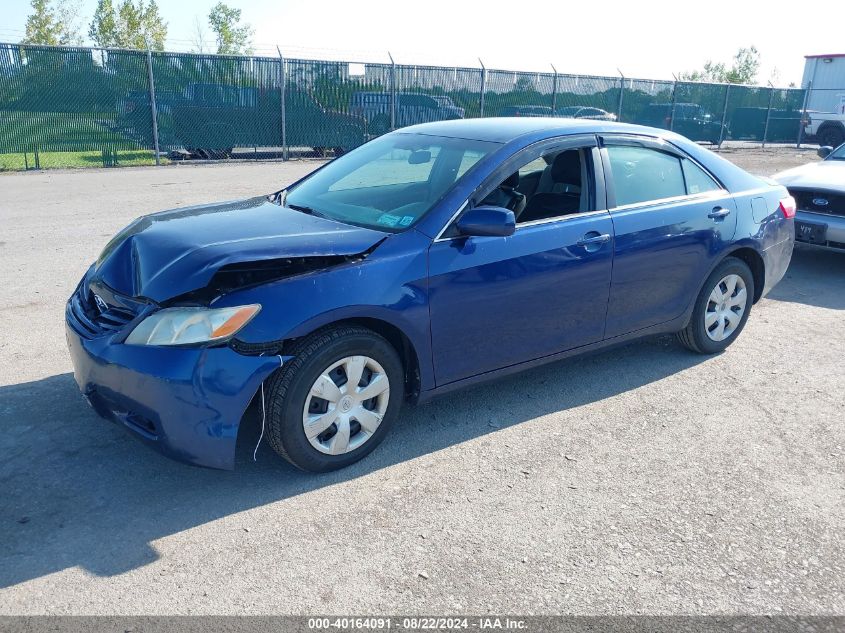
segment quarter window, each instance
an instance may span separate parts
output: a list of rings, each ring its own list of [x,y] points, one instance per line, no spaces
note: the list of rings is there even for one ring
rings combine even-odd
[[[691,195],[711,191],[720,190],[721,186],[717,183],[702,169],[690,160],[686,159],[681,161],[687,189],[687,193]]]

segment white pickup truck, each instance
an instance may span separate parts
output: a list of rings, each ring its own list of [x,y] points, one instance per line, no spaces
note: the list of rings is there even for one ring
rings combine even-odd
[[[822,146],[830,146],[835,148],[845,142],[845,113],[835,113],[815,112],[807,111],[804,123],[804,138],[808,140],[814,139]]]

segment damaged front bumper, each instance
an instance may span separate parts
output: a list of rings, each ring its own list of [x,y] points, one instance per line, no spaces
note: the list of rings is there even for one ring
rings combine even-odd
[[[237,435],[243,413],[262,382],[285,361],[280,356],[248,356],[239,354],[228,347],[149,347],[115,343],[109,335],[89,338],[80,334],[74,327],[74,317],[69,307],[66,316],[66,335],[76,380],[81,390],[98,414],[121,425],[148,445],[171,458],[195,465],[223,469],[233,469]]]

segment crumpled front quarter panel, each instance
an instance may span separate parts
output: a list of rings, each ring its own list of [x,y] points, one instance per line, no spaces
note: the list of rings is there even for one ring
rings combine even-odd
[[[419,358],[422,389],[434,387],[431,366],[427,269],[427,249],[431,239],[413,229],[390,237],[363,261],[346,263],[255,287],[229,293],[212,305],[218,307],[259,303],[263,309],[237,336],[238,340],[249,343],[263,343],[303,336],[329,323],[356,318],[370,318],[384,321],[398,328],[408,337]]]

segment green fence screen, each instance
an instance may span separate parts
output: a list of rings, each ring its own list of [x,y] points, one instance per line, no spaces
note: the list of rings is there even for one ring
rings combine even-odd
[[[805,90],[499,70],[216,55],[0,44],[0,167],[43,165],[46,156],[67,155],[91,164],[113,164],[138,155],[154,161],[156,148],[160,156],[222,158],[246,148],[290,154],[340,154],[392,129],[429,121],[486,116],[547,116],[617,120],[671,129],[696,141],[718,144],[726,140],[798,142]],[[24,157],[12,161],[2,159],[11,155]]]

